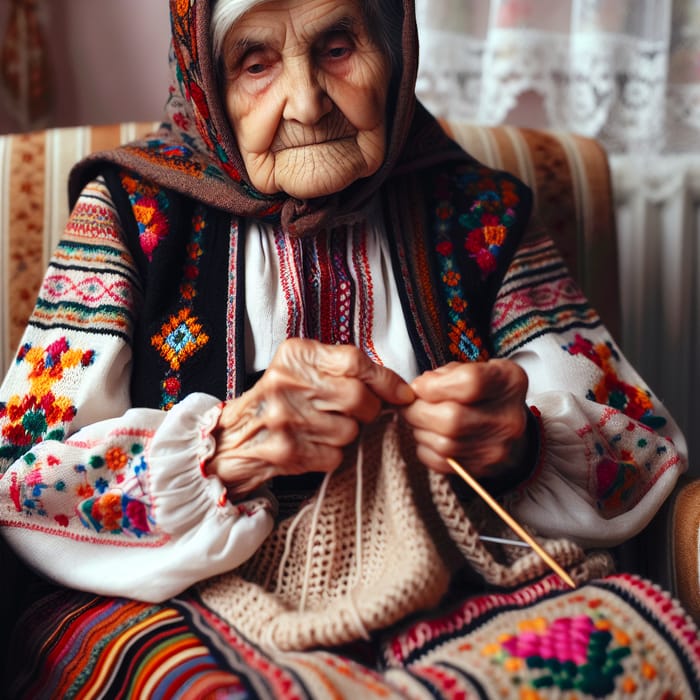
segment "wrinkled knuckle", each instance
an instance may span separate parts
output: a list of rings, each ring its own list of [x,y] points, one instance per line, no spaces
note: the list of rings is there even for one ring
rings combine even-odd
[[[440,455],[445,457],[450,456],[454,453],[454,441],[447,437],[442,435],[435,435],[431,440],[430,446],[433,451]]]
[[[358,347],[351,345],[342,345],[337,347],[342,355],[344,364],[347,371],[353,376],[358,376],[364,368],[367,360],[366,356]]]
[[[274,443],[275,461],[282,465],[292,463],[296,460],[297,454],[297,443],[291,435],[285,432],[277,433]]]
[[[265,372],[265,384],[269,391],[277,391],[285,382],[287,375],[286,371],[279,367],[272,364]]]
[[[267,399],[264,404],[260,404],[260,416],[269,430],[282,431],[288,428],[291,423],[291,417],[285,401],[283,401],[280,395],[273,393]]]
[[[464,429],[461,413],[458,408],[451,408],[445,411],[443,415],[436,421],[435,425],[439,427],[441,432],[448,435],[460,435]]]

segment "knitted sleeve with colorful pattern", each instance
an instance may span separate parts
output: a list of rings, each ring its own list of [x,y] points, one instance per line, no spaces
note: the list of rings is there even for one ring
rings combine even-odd
[[[48,269],[18,353],[0,388],[0,524],[4,538],[31,567],[60,584],[99,593],[159,602],[200,580],[236,567],[251,556],[272,529],[271,500],[259,493],[238,504],[230,503],[218,478],[204,475],[201,465],[216,449],[212,433],[221,410],[219,400],[206,394],[191,394],[167,412],[129,406],[130,341],[139,298],[139,284],[133,262],[122,241],[121,225],[104,183],[98,180],[86,187],[78,201]]]
[[[527,400],[540,425],[540,452],[538,465],[530,479],[509,496],[511,512],[545,536],[569,536],[584,546],[612,546],[638,533],[649,521],[670,493],[687,464],[685,438],[661,402],[655,397],[624,356],[568,272],[552,241],[545,236],[522,245],[510,266],[493,311],[492,330],[497,355],[517,361],[528,373],[529,385]]]

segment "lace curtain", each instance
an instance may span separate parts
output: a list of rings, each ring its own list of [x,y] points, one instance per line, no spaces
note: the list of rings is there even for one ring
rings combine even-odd
[[[418,95],[434,114],[490,124],[509,122],[565,129],[600,139],[611,153],[664,153],[700,151],[700,0],[416,0],[421,46]]]

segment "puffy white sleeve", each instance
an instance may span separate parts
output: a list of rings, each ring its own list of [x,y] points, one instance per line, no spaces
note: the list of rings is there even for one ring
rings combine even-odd
[[[215,450],[213,431],[221,409],[219,399],[203,394],[189,395],[168,412],[130,407],[129,392],[131,324],[140,298],[132,259],[121,242],[121,229],[106,187],[98,180],[84,190],[45,276],[39,298],[14,361],[0,388],[0,526],[4,538],[29,566],[60,584],[105,595],[121,595],[156,603],[178,593],[199,580],[235,568],[252,555],[273,528],[272,498],[262,491],[234,504],[228,501],[224,486],[216,476],[207,476],[202,465]]]
[[[491,324],[498,356],[513,359],[527,371],[529,382],[527,401],[539,424],[539,460],[530,478],[507,497],[511,513],[545,536],[568,536],[585,547],[612,546],[626,540],[644,528],[668,496],[687,464],[685,438],[667,411],[634,370],[570,276],[551,241],[544,238],[524,245],[514,260],[499,293]]]

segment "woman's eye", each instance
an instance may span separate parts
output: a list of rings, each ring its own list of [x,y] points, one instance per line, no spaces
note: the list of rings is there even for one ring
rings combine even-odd
[[[329,49],[327,53],[332,58],[340,58],[350,53],[350,48],[345,46],[334,47]]]
[[[321,55],[334,60],[345,58],[350,55],[353,50],[354,46],[352,39],[345,32],[337,32],[328,37],[321,48]]]
[[[253,50],[246,54],[241,61],[240,66],[241,70],[248,75],[255,76],[263,74],[271,64],[273,60],[273,58],[268,51],[260,50]]]

